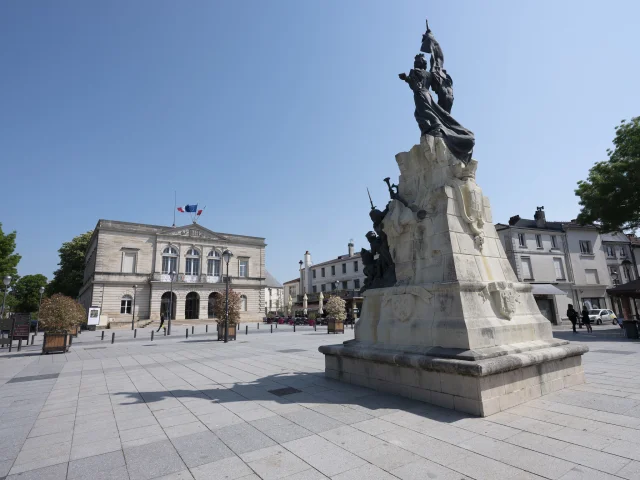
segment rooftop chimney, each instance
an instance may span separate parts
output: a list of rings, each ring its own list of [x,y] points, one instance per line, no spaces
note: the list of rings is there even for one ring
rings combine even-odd
[[[545,228],[546,226],[546,219],[544,210],[544,206],[540,206],[542,207],[537,207],[534,216],[535,221],[538,228]]]
[[[516,224],[520,219],[520,217],[519,215],[515,215],[515,216],[510,217],[509,221],[509,225],[512,226]]]
[[[348,253],[349,257],[352,257],[354,254],[354,242],[351,238],[348,244]]]
[[[310,251],[306,251],[304,255],[304,265],[305,267],[309,267],[312,265],[311,258],[311,254],[308,252]]]

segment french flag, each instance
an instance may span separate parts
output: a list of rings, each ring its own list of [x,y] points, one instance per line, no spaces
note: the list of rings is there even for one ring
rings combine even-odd
[[[196,204],[194,205],[188,205],[182,206],[177,208],[178,211],[183,213],[187,212],[188,213],[194,213],[198,212],[198,214],[200,214],[202,210],[198,211],[198,205]]]

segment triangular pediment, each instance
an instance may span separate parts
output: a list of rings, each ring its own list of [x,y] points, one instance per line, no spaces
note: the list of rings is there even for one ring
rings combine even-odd
[[[228,241],[228,238],[223,235],[219,234],[197,224],[190,224],[183,226],[169,228],[158,233],[158,235],[197,239],[203,239],[219,241]]]

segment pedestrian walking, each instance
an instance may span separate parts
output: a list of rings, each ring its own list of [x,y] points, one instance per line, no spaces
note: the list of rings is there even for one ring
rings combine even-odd
[[[586,325],[587,330],[588,334],[592,332],[591,321],[589,317],[589,312],[586,306],[587,305],[583,306],[582,315],[582,323]]]
[[[567,316],[572,324],[573,331],[574,333],[578,333],[576,329],[576,325],[578,320],[578,313],[574,308],[572,304],[568,304]]]
[[[161,322],[159,327],[156,333],[160,331],[163,327],[165,320],[165,316],[164,312],[162,313],[161,314]]]

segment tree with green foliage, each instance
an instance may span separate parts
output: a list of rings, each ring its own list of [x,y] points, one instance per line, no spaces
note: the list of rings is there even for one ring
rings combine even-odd
[[[93,232],[90,231],[73,238],[70,242],[65,242],[58,251],[60,259],[59,264],[59,269],[54,272],[54,276],[47,288],[47,295],[50,296],[56,293],[60,293],[74,298],[78,296],[81,286],[82,288],[85,266],[85,254],[87,249]]]
[[[616,133],[613,143],[615,148],[606,150],[610,160],[596,163],[590,170],[587,180],[578,182],[578,187],[575,192],[580,198],[581,211],[577,219],[580,224],[597,224],[603,232],[635,230],[640,227],[640,117],[635,117],[628,122],[623,120],[615,129]]]
[[[22,277],[16,282],[12,288],[12,293],[15,297],[17,301],[17,305],[15,307],[16,311],[23,313],[35,312],[39,309],[40,293],[40,287],[47,287],[47,278],[41,274],[36,274],[34,275],[27,275]]]
[[[16,243],[16,231],[6,234],[2,231],[2,223],[0,223],[0,281],[7,275],[12,277],[12,286],[18,278],[17,271],[18,262],[20,262],[21,256],[15,253]]]

